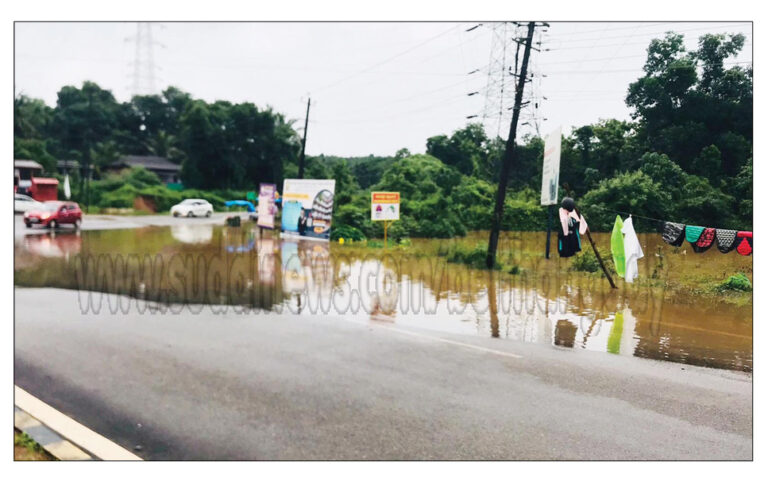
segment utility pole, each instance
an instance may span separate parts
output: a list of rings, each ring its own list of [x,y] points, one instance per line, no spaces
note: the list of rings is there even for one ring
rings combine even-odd
[[[495,264],[498,241],[503,214],[506,191],[511,166],[517,155],[516,140],[516,133],[522,102],[524,86],[527,79],[527,70],[535,26],[535,22],[529,22],[522,64],[515,93],[515,99],[512,119],[501,169],[494,213],[492,219],[492,226],[486,260],[486,264],[489,269],[493,268]]]
[[[306,114],[302,141],[301,150],[299,161],[299,165],[298,178],[303,179],[304,175],[305,153],[306,140],[307,138],[308,120],[311,102],[311,98],[308,97]]]

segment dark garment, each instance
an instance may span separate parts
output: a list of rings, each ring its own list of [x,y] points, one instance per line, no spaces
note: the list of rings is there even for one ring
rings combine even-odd
[[[558,250],[560,257],[570,257],[581,250],[579,231],[580,222],[572,217],[568,217],[568,235],[564,235],[563,232],[562,227],[559,228],[558,233]]]
[[[716,231],[717,249],[722,253],[727,253],[731,251],[735,247],[736,243],[736,235],[737,231],[733,230],[721,229],[717,229]]]
[[[669,244],[677,247],[681,246],[685,238],[685,225],[677,223],[669,222],[665,222],[663,228],[662,237],[665,242]]]
[[[696,253],[701,253],[707,250],[711,247],[714,242],[715,238],[715,228],[705,228],[696,242],[692,243],[692,247]]]
[[[752,241],[753,236],[752,232],[738,231],[736,240],[738,244],[736,247],[737,252],[743,256],[747,256],[751,255],[753,250]]]

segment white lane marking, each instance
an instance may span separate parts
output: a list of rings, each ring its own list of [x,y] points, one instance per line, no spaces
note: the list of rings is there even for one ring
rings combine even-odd
[[[15,405],[52,430],[83,449],[102,460],[143,460],[143,459],[60,412],[17,386],[15,386]]]
[[[346,321],[360,325],[373,327],[424,339],[463,347],[474,350],[511,358],[519,359],[523,358],[523,356],[508,352],[493,349],[453,340],[424,334],[384,325],[363,322],[347,319]]]

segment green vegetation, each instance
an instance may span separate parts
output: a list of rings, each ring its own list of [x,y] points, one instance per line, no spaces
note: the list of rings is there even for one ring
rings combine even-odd
[[[477,244],[473,249],[461,244],[455,244],[446,250],[438,252],[444,255],[447,262],[454,263],[462,263],[474,268],[483,269],[487,268],[486,265],[486,259],[488,248],[486,244]],[[501,269],[501,265],[497,262],[494,267],[497,269]]]
[[[575,196],[593,231],[609,231],[617,211],[686,223],[749,230],[752,222],[753,68],[724,65],[744,47],[743,35],[709,34],[700,37],[696,50],[685,51],[682,35],[671,32],[649,44],[643,76],[628,85],[626,103],[633,113],[630,121],[607,119],[574,129],[563,137],[560,179],[564,189]],[[280,189],[283,178],[297,176],[300,139],[292,123],[279,113],[247,103],[205,102],[171,86],[159,95],[135,96],[128,102],[118,103],[110,92],[89,81],[80,87],[66,86],[59,91],[55,108],[21,94],[14,102],[14,155],[39,161],[51,175],[59,158],[93,165],[96,173],[123,154],[159,154],[182,165],[182,179],[189,189],[182,192],[168,190],[142,171],[128,177],[104,177],[92,184],[91,203],[103,207],[131,207],[136,196],[150,197],[162,211],[185,197],[204,197],[220,208],[224,200],[245,197],[240,191],[254,190],[260,182],[275,182]],[[388,230],[395,241],[408,237],[458,237],[472,230],[489,229],[505,142],[502,138],[488,137],[480,124],[471,123],[451,133],[425,138],[426,154],[414,154],[403,148],[390,157],[373,156],[346,158],[321,155],[307,158],[305,177],[336,179],[335,227],[346,226],[341,236],[377,238],[384,234],[381,225],[370,221],[370,191],[375,190],[401,191],[401,219]],[[543,146],[541,137],[522,137],[509,181],[502,228],[506,230],[543,230],[546,226],[546,210],[538,204]],[[73,199],[83,202],[83,182],[77,172],[72,177]],[[651,231],[655,224],[641,219],[634,224],[638,231]],[[576,266],[592,269],[586,258]]]
[[[575,271],[596,272],[600,269],[597,257],[591,249],[587,249],[573,256],[570,262],[571,269]]]
[[[749,279],[744,273],[740,273],[730,276],[721,282],[717,287],[717,291],[741,291],[748,292],[752,291],[752,285]]]
[[[346,225],[340,225],[332,228],[331,235],[331,240],[336,241],[340,238],[344,238],[345,242],[364,241],[366,238],[364,234],[359,230],[353,227]]]
[[[46,461],[57,460],[51,455],[45,449],[36,442],[27,434],[18,430],[14,430],[14,461]]]

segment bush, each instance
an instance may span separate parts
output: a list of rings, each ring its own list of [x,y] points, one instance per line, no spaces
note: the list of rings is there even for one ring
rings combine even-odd
[[[570,268],[575,271],[594,272],[599,271],[599,263],[597,258],[592,250],[588,249],[574,255],[571,259],[571,263]]]
[[[486,245],[478,244],[474,248],[470,248],[463,245],[456,245],[450,248],[446,251],[441,251],[437,254],[444,254],[448,262],[455,263],[462,263],[470,266],[474,268],[482,269],[486,268],[486,259],[488,250]],[[500,269],[501,267],[497,259],[494,269]]]
[[[729,277],[721,282],[717,287],[717,291],[743,291],[745,292],[752,291],[752,285],[750,281],[746,275],[742,273],[738,273]]]
[[[344,238],[345,241],[362,241],[367,240],[365,236],[361,231],[354,227],[346,225],[341,225],[332,227],[330,237],[332,241],[338,241],[339,238]]]

